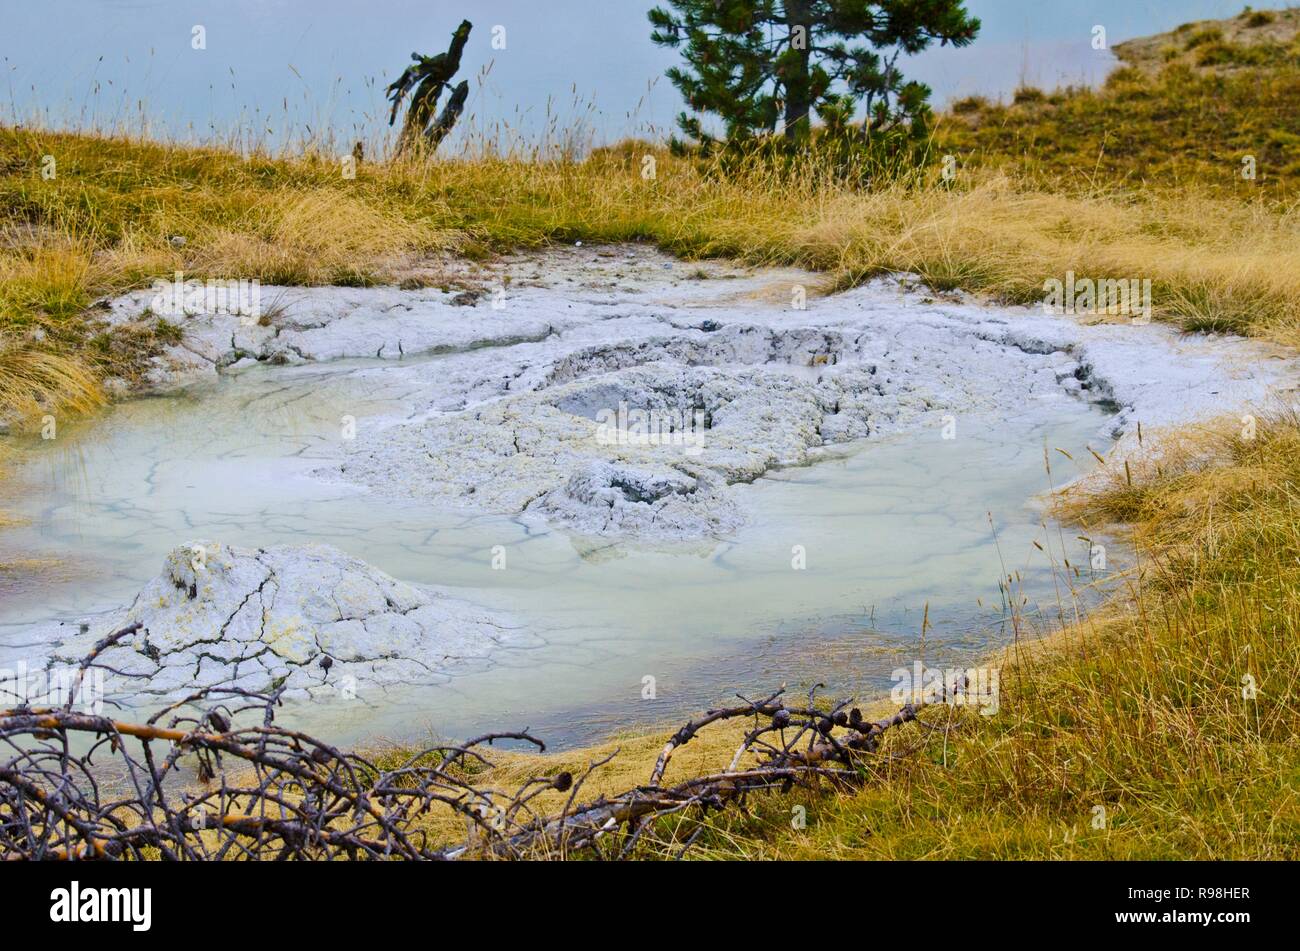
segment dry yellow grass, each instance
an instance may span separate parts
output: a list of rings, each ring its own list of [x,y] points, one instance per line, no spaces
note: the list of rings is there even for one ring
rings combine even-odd
[[[31,419],[54,409],[82,414],[100,406],[103,400],[97,381],[90,371],[76,359],[45,351],[33,346],[6,345],[0,340],[0,403],[23,418]]]

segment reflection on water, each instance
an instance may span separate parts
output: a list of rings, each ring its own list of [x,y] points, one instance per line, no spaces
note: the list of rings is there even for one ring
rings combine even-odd
[[[329,543],[404,580],[453,587],[455,594],[524,620],[543,646],[503,652],[490,667],[398,697],[336,700],[289,712],[295,721],[346,739],[530,725],[550,738],[574,743],[634,722],[664,721],[739,691],[758,691],[783,682],[801,690],[816,677],[836,691],[887,690],[890,671],[917,659],[923,610],[929,605],[926,660],[977,657],[1006,634],[1002,577],[1019,573],[1030,604],[1054,616],[1062,594],[1035,539],[1056,558],[1087,565],[1084,543],[1050,523],[1026,500],[1048,488],[1043,447],[1064,448],[1077,460],[1090,460],[1085,444],[1100,449],[1101,413],[1066,397],[1032,404],[1011,420],[959,417],[955,439],[944,440],[939,423],[906,435],[845,447],[815,466],[784,470],[737,489],[751,520],[730,540],[663,552],[584,542],[529,520],[436,511],[421,503],[381,499],[307,474],[346,449],[339,419],[351,414],[363,425],[400,406],[399,384],[368,363],[256,370],[191,397],[144,400],[120,406],[85,430],[33,448],[24,475],[30,490],[17,505],[32,522],[0,540],[8,551],[62,560],[65,570],[38,589],[6,594],[0,638],[14,644],[24,623],[112,608],[129,602],[174,546],[198,538],[249,546],[316,541]],[[1078,473],[1077,463],[1053,451],[1053,478],[1058,484]],[[494,545],[505,549],[505,570],[492,569]],[[654,677],[654,699],[643,699],[645,677]]]

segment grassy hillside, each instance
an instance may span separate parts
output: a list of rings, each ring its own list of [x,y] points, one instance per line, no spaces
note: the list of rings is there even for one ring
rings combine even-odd
[[[1294,201],[1300,177],[1300,8],[1275,12],[1251,11],[1229,20],[1186,24],[1171,32],[1115,45],[1113,51],[1123,65],[1111,73],[1102,89],[1067,89],[1050,92],[1023,87],[1005,104],[974,96],[955,102],[939,126],[938,148],[976,164],[1008,169],[1070,189],[1123,186],[1177,190],[1193,188],[1244,201],[1265,197]],[[1255,179],[1243,178],[1245,156],[1254,157]]]

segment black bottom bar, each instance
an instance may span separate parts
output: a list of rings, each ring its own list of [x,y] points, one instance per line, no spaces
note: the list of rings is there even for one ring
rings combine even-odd
[[[1069,936],[1134,933],[1233,940],[1263,925],[1277,929],[1291,918],[1284,906],[1293,869],[1286,864],[1156,863],[742,864],[689,863],[605,865],[587,861],[544,868],[530,863],[380,864],[10,864],[0,867],[6,929],[117,933],[128,941],[242,934],[260,940],[291,934],[294,940],[372,935],[388,926],[464,918],[494,937],[506,928],[540,937],[564,920],[579,921],[588,933],[603,918],[622,929],[641,919],[671,929],[670,920],[686,912],[695,928],[714,920],[725,930],[800,921],[833,927],[854,920],[876,937],[893,932],[915,938],[928,933],[944,943],[960,935],[1023,933]],[[83,920],[116,916],[116,921]]]

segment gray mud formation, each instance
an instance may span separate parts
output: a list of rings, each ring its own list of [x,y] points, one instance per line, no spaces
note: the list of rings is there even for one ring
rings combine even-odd
[[[72,625],[56,623],[36,633],[53,646],[50,665],[75,664],[104,636],[138,622],[139,629],[101,654],[98,660],[115,672],[114,693],[176,699],[202,687],[222,685],[253,691],[283,690],[286,698],[379,691],[393,686],[445,682],[449,672],[481,659],[499,646],[525,643],[525,635],[513,622],[432,589],[403,583],[327,545],[285,546],[253,550],[202,542],[179,547],[169,554],[160,574],[143,588],[131,606]]]
[[[1295,365],[1267,347],[1240,339],[1181,337],[1168,328],[1118,320],[1091,324],[1026,308],[988,309],[961,295],[938,296],[905,275],[818,297],[818,276],[803,271],[683,263],[641,246],[606,249],[561,249],[504,259],[490,268],[463,275],[463,290],[263,288],[261,320],[218,315],[187,318],[185,344],[160,360],[153,383],[165,389],[267,363],[296,363],[364,356],[392,361],[361,371],[402,390],[401,412],[365,420],[320,477],[447,508],[538,517],[580,536],[673,543],[726,536],[746,517],[729,486],[753,481],[774,468],[808,464],[845,441],[958,422],[966,413],[1017,415],[1030,405],[1058,399],[1089,399],[1116,409],[1111,436],[1233,412],[1295,385]],[[111,302],[117,320],[137,319],[144,294]]]

